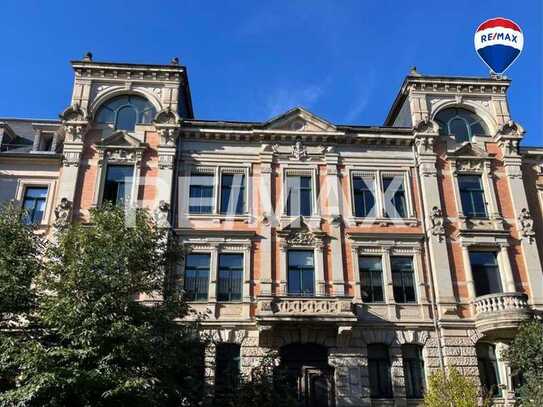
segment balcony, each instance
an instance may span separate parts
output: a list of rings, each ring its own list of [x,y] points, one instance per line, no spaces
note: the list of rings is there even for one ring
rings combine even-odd
[[[529,318],[530,312],[526,295],[522,293],[500,293],[487,295],[476,298],[473,303],[476,325],[477,329],[484,334],[497,334],[516,329],[521,322]]]
[[[296,296],[285,294],[283,295],[262,295],[257,298],[257,310],[256,315],[258,320],[271,322],[276,321],[293,321],[300,322],[304,321],[335,322],[349,322],[356,321],[356,318],[352,302],[352,297],[323,295]]]

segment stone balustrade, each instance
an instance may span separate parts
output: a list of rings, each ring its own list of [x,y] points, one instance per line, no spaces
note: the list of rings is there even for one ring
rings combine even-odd
[[[258,297],[257,317],[270,317],[275,319],[306,318],[346,319],[355,319],[351,297],[273,297]]]
[[[518,324],[529,317],[530,311],[526,294],[514,292],[512,293],[496,293],[478,297],[473,301],[474,313],[477,328],[483,333],[484,332],[516,328]]]

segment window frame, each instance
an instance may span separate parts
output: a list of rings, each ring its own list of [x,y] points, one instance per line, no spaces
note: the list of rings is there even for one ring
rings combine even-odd
[[[474,219],[489,219],[489,211],[487,199],[487,193],[486,193],[482,174],[474,173],[462,173],[457,175],[458,189],[461,208],[462,212],[467,218]],[[474,190],[463,190],[462,185],[462,179],[466,179],[469,177],[474,178],[478,178],[480,189]],[[484,214],[477,212],[473,210],[475,206],[473,196],[473,192],[479,193],[483,201],[484,209]],[[469,192],[471,200],[471,205],[473,206],[472,211],[469,215],[467,212],[467,208],[464,207],[463,193],[467,193]]]
[[[43,228],[48,225],[51,217],[54,201],[53,201],[57,185],[57,180],[44,178],[35,179],[29,178],[18,178],[15,193],[15,197],[17,204],[22,210],[25,193],[27,187],[47,187],[47,193],[44,212],[41,221],[35,225],[36,227]]]
[[[251,216],[252,206],[252,182],[250,177],[251,173],[251,165],[236,166],[234,163],[225,165],[219,165],[202,162],[188,162],[184,169],[185,178],[183,190],[186,191],[182,200],[182,207],[179,215],[184,216],[189,219],[205,219],[209,218],[228,219],[246,219]],[[213,202],[212,211],[208,213],[190,213],[190,192],[192,173],[208,174],[213,176],[213,193],[212,200]],[[244,179],[243,196],[243,213],[239,214],[229,215],[221,212],[222,186],[222,178],[223,174],[230,175],[243,175]]]
[[[414,256],[410,255],[399,255],[395,254],[390,256],[391,272],[392,281],[394,297],[394,302],[398,304],[418,304],[417,287],[417,283],[415,265],[415,261]],[[395,271],[393,264],[393,258],[406,258],[411,259],[411,271],[409,272],[411,275],[413,294],[414,297],[413,300],[407,300],[407,292],[406,290],[410,287],[406,287],[404,275],[407,273],[403,270]],[[396,289],[399,285],[395,283],[399,280],[395,280],[395,273],[396,275],[400,274],[401,289],[402,293],[402,297],[401,299],[405,301],[399,301],[396,297]]]
[[[355,171],[351,171],[350,178],[351,185],[352,205],[352,213],[355,218],[376,218],[379,211],[379,202],[377,180],[378,180],[376,172]],[[373,196],[372,196],[374,207],[373,205],[373,210],[369,210],[368,214],[362,216],[357,213],[357,201],[356,199],[357,193],[355,189],[355,178],[366,179],[370,179],[373,185],[373,189],[368,189],[369,192],[373,191]]]
[[[496,352],[496,346],[493,344],[485,342],[480,342],[475,345],[476,349],[477,364],[481,386],[487,390],[490,393],[491,388],[493,390],[492,395],[494,397],[502,397],[500,365]],[[493,358],[488,355],[485,357],[480,356],[479,351],[483,345],[489,348],[493,354]],[[495,384],[492,384],[493,388],[489,386],[488,380],[490,377],[491,372],[494,374]]]
[[[112,95],[103,100],[96,106],[95,111],[96,112],[94,116],[97,124],[104,125],[113,128],[114,131],[125,131],[128,133],[134,133],[136,130],[136,126],[141,125],[150,125],[158,112],[157,107],[147,96],[136,93],[126,93]],[[118,126],[118,118],[120,110],[130,108],[136,112],[136,118],[133,130],[121,129]],[[99,121],[99,116],[103,110],[108,109],[112,116],[112,121]],[[142,110],[138,108],[136,104],[131,102],[131,98],[136,98],[146,102],[148,106]],[[118,106],[114,109],[111,109],[108,105],[115,101],[123,98],[127,98],[126,102]],[[139,122],[140,117],[144,116],[147,112],[151,112],[152,116],[148,122]]]
[[[401,346],[402,356],[402,361],[404,372],[406,395],[406,399],[423,399],[426,387],[426,376],[424,358],[424,352],[423,354],[424,347],[418,344],[406,343]],[[417,354],[416,358],[406,356],[408,348],[414,349]],[[412,374],[415,369],[418,369],[418,374]],[[413,363],[418,363],[418,366],[413,366]],[[420,380],[420,383],[417,383],[417,376]],[[418,391],[414,390],[418,387]]]
[[[361,299],[363,303],[376,304],[382,304],[386,303],[385,288],[384,282],[385,276],[384,277],[385,272],[384,267],[385,267],[385,263],[383,255],[374,255],[362,254],[358,253],[358,270],[360,281]],[[375,258],[380,260],[381,270],[380,269],[381,284],[380,284],[382,300],[376,302],[374,299],[375,296],[373,292],[373,288],[376,285],[372,285],[371,293],[371,300],[369,301],[364,299],[362,292],[364,286],[362,276],[361,258]],[[369,274],[376,274],[376,271],[370,271]]]
[[[220,342],[215,345],[215,366],[214,377],[215,391],[216,393],[223,389],[228,392],[236,389],[239,384],[239,380],[241,372],[241,348],[240,344],[229,342]],[[232,360],[226,361],[227,357],[219,357],[221,349],[230,349],[236,349],[237,356],[232,357]],[[225,370],[219,371],[223,362],[227,362],[223,369]],[[227,352],[226,356],[233,356]],[[232,372],[236,375],[232,377],[231,372]]]
[[[285,165],[282,172],[282,190],[281,194],[282,210],[283,217],[290,218],[295,218],[299,216],[308,217],[315,217],[320,215],[320,208],[318,204],[318,192],[319,194],[317,178],[318,180],[318,169],[315,167],[308,168],[292,167]],[[311,187],[311,213],[308,215],[298,215],[288,214],[288,190],[287,179],[289,176],[310,177]]]
[[[390,348],[389,346],[383,343],[373,343],[367,345],[368,363],[368,373],[370,396],[371,399],[394,399],[394,392],[392,380],[392,362]],[[388,358],[374,356],[377,352],[373,348],[377,348],[378,346],[382,348],[379,350],[386,352]],[[377,376],[372,379],[375,369],[377,372]],[[378,388],[379,392],[375,394],[374,390]],[[385,379],[384,383],[382,379]]]
[[[355,167],[348,168],[349,176],[350,210],[351,220],[356,223],[360,222],[362,223],[366,220],[377,220],[385,222],[401,222],[411,224],[416,222],[415,203],[412,191],[411,178],[412,171],[411,167],[398,169],[380,168],[374,169]],[[388,177],[398,177],[402,177],[402,183],[405,202],[405,217],[391,217],[386,214],[386,199],[383,180]],[[357,216],[356,211],[356,206],[354,184],[354,177],[372,178],[374,185],[374,201],[375,205],[374,216]]]
[[[482,249],[477,247],[468,249],[470,266],[472,276],[474,289],[476,298],[488,295],[500,294],[505,292],[505,289],[502,272],[502,269],[500,265],[500,253],[498,250],[490,248],[484,248]],[[478,281],[482,281],[475,276],[478,272],[474,267],[472,255],[476,253],[492,253],[496,264],[489,266],[493,267],[496,273],[497,280],[496,281],[499,285],[499,291],[495,292],[490,292],[490,288],[489,286],[489,293],[479,294],[481,287],[478,288]],[[488,284],[488,273],[486,276],[487,284],[490,286],[490,284]]]
[[[124,183],[125,187],[128,186],[128,196],[126,201],[120,201],[119,203],[118,196],[116,202],[108,201],[115,205],[124,203],[125,207],[129,203],[133,201],[134,197],[132,196],[134,192],[134,184],[135,180],[134,175],[134,164],[121,164],[112,162],[106,164],[104,171],[104,177],[101,194],[100,200],[102,205],[106,203],[105,196],[106,189],[108,181],[108,176],[109,172],[112,167],[124,167],[131,170],[130,182]],[[118,188],[117,191],[118,194]]]
[[[479,114],[464,106],[445,106],[437,111],[433,117],[435,121],[439,124],[440,130],[440,135],[445,136],[453,136],[457,143],[471,142],[474,136],[488,136],[491,134],[490,129],[487,123]],[[466,140],[457,138],[455,134],[451,132],[451,123],[458,119],[462,120],[466,126],[468,139]],[[445,122],[437,117],[444,112],[454,110],[454,114]],[[472,126],[477,124],[479,124],[486,133],[480,134],[474,133]],[[463,112],[473,115],[475,120],[469,121],[467,115],[462,115]]]
[[[205,251],[192,251],[186,254],[183,266],[183,289],[188,302],[195,303],[204,303],[209,301],[210,297],[210,283],[212,276],[212,272],[213,262],[212,253]],[[207,272],[207,276],[206,293],[205,298],[201,298],[199,299],[190,297],[187,295],[188,291],[186,287],[187,279],[186,273],[187,269],[187,259],[193,255],[204,255],[208,256],[209,260]]]
[[[34,207],[31,214],[29,214],[30,222],[27,223],[25,220],[26,217],[24,213],[22,215],[22,220],[24,224],[31,225],[38,225],[42,224],[45,217],[47,206],[47,202],[49,194],[49,187],[45,185],[31,185],[27,184],[24,188],[23,195],[21,203],[21,207],[23,211],[27,211],[26,210],[25,204],[27,200],[27,194],[29,189],[45,189],[45,197],[36,197],[31,199],[34,203]],[[33,216],[35,210],[36,202],[43,201],[43,210],[41,216],[39,220],[34,221]]]
[[[235,302],[241,302],[243,298],[243,289],[245,266],[245,254],[242,252],[238,252],[225,251],[217,253],[217,293],[216,297],[218,302],[226,302],[230,303]],[[229,289],[227,293],[228,297],[229,298],[225,299],[221,298],[221,257],[224,256],[241,256],[241,261],[240,266],[238,271],[240,272],[239,285],[239,298],[232,298],[232,293]],[[232,270],[229,270],[230,274],[232,274]],[[232,278],[230,275],[229,282]]]
[[[317,294],[316,273],[316,265],[315,252],[310,248],[305,249],[299,248],[289,248],[287,252],[287,282],[286,280],[287,288],[286,293],[288,296],[311,297],[315,296]],[[290,254],[294,252],[302,252],[311,254],[313,264],[312,269],[312,288],[311,292],[305,292],[302,290],[304,281],[304,273],[309,273],[308,267],[302,267],[299,271],[300,292],[296,293],[290,291],[290,281],[291,283],[290,275],[291,271]]]

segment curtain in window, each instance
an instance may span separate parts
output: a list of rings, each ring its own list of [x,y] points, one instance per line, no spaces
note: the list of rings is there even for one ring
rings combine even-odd
[[[363,302],[384,302],[383,292],[382,257],[370,256],[361,256],[359,259],[359,265],[361,289],[361,294]]]
[[[217,301],[237,301],[241,300],[242,292],[243,266],[243,254],[228,253],[223,253],[219,255],[218,286]]]
[[[209,274],[210,266],[210,254],[190,254],[186,256],[185,265],[184,288],[186,295],[187,301],[204,301],[208,299]]]
[[[413,257],[393,256],[391,259],[391,267],[393,284],[394,298],[397,303],[412,303],[416,302],[415,285],[413,263]]]

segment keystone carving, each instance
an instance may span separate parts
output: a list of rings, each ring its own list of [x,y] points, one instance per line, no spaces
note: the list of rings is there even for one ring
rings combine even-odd
[[[434,134],[438,134],[439,130],[439,125],[434,121],[430,119],[426,118],[419,121],[413,128],[416,133],[421,133],[428,134],[426,133]]]
[[[72,211],[72,202],[65,197],[64,196],[54,210],[55,220],[53,224],[54,228],[58,229],[58,230],[66,228],[69,224],[71,219]]]
[[[65,109],[59,116],[63,122],[80,121],[87,121],[87,114],[80,106],[77,102]]]
[[[535,233],[534,228],[534,221],[528,209],[523,208],[520,212],[518,219],[519,227],[523,237],[526,237],[530,239],[530,242],[534,237]]]
[[[180,119],[178,115],[172,110],[170,106],[167,107],[159,112],[158,112],[154,119],[154,123],[157,124],[168,124],[175,125],[179,124],[181,120]]]

